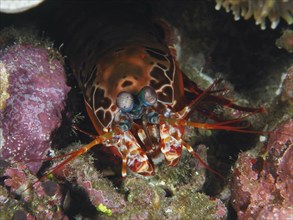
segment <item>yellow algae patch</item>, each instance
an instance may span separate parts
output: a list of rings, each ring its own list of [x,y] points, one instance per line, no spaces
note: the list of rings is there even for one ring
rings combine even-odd
[[[111,209],[110,209],[104,205],[102,204],[100,204],[96,207],[97,211],[99,211],[109,216],[113,215],[112,214],[112,213]]]

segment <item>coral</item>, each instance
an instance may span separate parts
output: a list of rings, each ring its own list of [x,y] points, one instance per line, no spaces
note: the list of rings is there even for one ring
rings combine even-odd
[[[158,167],[156,176],[142,178],[142,177],[130,172],[126,179],[123,180],[119,193],[110,181],[104,178],[102,174],[96,170],[93,158],[89,155],[81,155],[54,172],[54,176],[58,178],[59,182],[65,180],[70,183],[79,187],[86,193],[91,203],[97,209],[99,219],[172,219],[177,218],[182,219],[193,216],[198,216],[199,219],[207,217],[207,219],[223,219],[227,214],[227,210],[224,204],[218,199],[213,199],[197,191],[201,191],[206,179],[205,174],[205,168],[194,158],[186,151],[182,156],[180,163],[175,167],[169,167],[164,163]],[[200,145],[195,150],[205,162],[206,160],[206,146]],[[74,203],[80,203],[71,198],[70,206],[74,206]],[[77,148],[76,144],[68,147],[70,150]],[[59,165],[58,160],[53,166]]]
[[[82,155],[77,158],[71,162],[67,164],[55,172],[54,175],[61,179],[65,179],[68,181],[75,183],[84,190],[87,194],[92,204],[99,210],[99,207],[105,207],[110,210],[114,214],[123,212],[126,205],[123,196],[116,191],[110,181],[103,178],[101,174],[96,169],[94,165],[93,160],[90,155]]]
[[[126,211],[119,216],[113,216],[114,218],[123,219],[186,219],[190,218],[203,219],[224,219],[227,214],[227,210],[224,204],[218,199],[213,199],[202,193],[197,192],[196,184],[194,179],[187,183],[181,183],[179,187],[173,190],[169,188],[170,186],[157,177],[153,177],[148,179],[143,179],[135,177],[131,177],[126,179],[123,185],[124,190],[126,191],[127,199]],[[172,170],[176,168],[168,168]],[[172,179],[176,181],[176,178]]]
[[[0,12],[9,13],[18,13],[23,12],[37,6],[42,2],[45,0],[36,0],[32,1],[26,0],[2,0],[0,6]]]
[[[193,219],[196,215],[196,219],[225,219],[227,214],[227,210],[224,204],[218,199],[210,199],[207,195],[200,193],[195,193],[191,191],[187,190],[185,191],[178,192],[178,194],[171,199],[170,204],[166,207],[164,207],[164,215],[166,215],[168,219]]]
[[[202,193],[197,192],[191,186],[179,188],[176,191],[172,192],[167,191],[162,185],[154,185],[153,180],[146,180],[135,178],[128,178],[125,182],[123,187],[128,191],[127,197],[128,201],[126,208],[126,212],[121,213],[120,217],[123,219],[189,219],[224,219],[227,214],[227,210],[224,204],[218,199],[213,199]]]
[[[2,40],[2,49],[0,53],[2,70],[5,68],[6,72],[1,74],[1,79],[4,74],[8,74],[8,89],[5,89],[9,95],[8,99],[3,100],[7,103],[0,113],[2,137],[0,149],[0,156],[5,159],[11,159],[15,161],[21,161],[39,159],[44,157],[50,148],[50,136],[53,130],[57,128],[61,122],[61,112],[64,108],[64,101],[69,90],[69,88],[66,84],[65,76],[62,64],[56,57],[50,55],[54,49],[46,47],[45,49],[41,43],[37,46],[24,42],[19,43],[18,36],[15,36],[15,44],[10,46],[5,46],[5,42],[10,43],[11,38],[7,39],[7,29],[1,33],[0,39]],[[35,174],[41,166],[41,162],[32,162],[27,165]],[[1,94],[1,102],[3,102]]]
[[[293,192],[293,171],[293,163],[291,158],[293,157],[293,139],[292,98],[293,94],[292,85],[292,65],[283,76],[280,85],[275,94],[276,96],[274,101],[268,110],[267,120],[268,126],[274,126],[275,128],[269,135],[269,139],[262,145],[259,144],[250,150],[240,154],[236,163],[231,182],[232,193],[231,198],[232,204],[236,211],[239,219],[248,219],[250,218],[257,219],[261,218],[266,219],[286,219],[292,216],[293,210],[292,202]],[[260,138],[264,138],[263,134]]]
[[[175,167],[170,167],[163,163],[157,167],[157,176],[146,178],[136,177],[134,173],[129,175],[118,192],[117,188],[96,169],[93,159],[87,154],[79,157],[52,173],[58,178],[58,184],[44,179],[40,181],[30,173],[27,167],[35,173],[42,162],[28,162],[26,167],[18,163],[4,170],[6,171],[0,176],[5,179],[2,193],[8,204],[3,215],[9,219],[14,216],[21,217],[44,219],[61,219],[64,214],[63,209],[66,210],[66,205],[62,204],[60,189],[63,183],[82,189],[86,194],[90,202],[96,209],[100,218],[128,218],[132,219],[147,218],[172,218],[179,208],[177,203],[187,206],[190,201],[193,205],[177,215],[181,218],[194,215],[203,216],[208,211],[209,218],[224,218],[227,211],[220,200],[215,200],[196,191],[201,190],[206,179],[205,168],[187,152],[182,155],[181,162]],[[11,157],[17,161],[27,161],[42,158],[50,147],[50,134],[60,123],[60,112],[63,108],[63,101],[68,88],[65,84],[61,66],[54,57],[50,57],[51,51],[46,50],[33,39],[29,44],[22,41],[2,50],[1,59],[9,74],[8,83],[8,92],[10,96],[6,101],[6,105],[1,115],[4,141],[3,142],[2,155],[7,161]],[[195,149],[201,158],[207,163],[207,147],[199,144]],[[43,187],[47,183],[53,192],[49,198]],[[12,42],[10,34],[6,34],[2,39],[7,42]],[[186,132],[185,137],[192,139],[192,134]],[[80,200],[69,200],[69,203],[80,203]],[[17,195],[16,199],[9,197],[11,193]],[[57,211],[53,216],[52,212],[55,206]],[[46,97],[43,96],[42,91],[46,91]],[[22,106],[21,116],[18,114]],[[47,70],[49,74],[42,74]],[[30,95],[39,97],[34,99]],[[49,61],[46,66],[44,61]],[[72,150],[72,145],[67,148]],[[53,89],[53,83],[57,88]],[[26,149],[24,145],[30,145]],[[51,188],[57,188],[56,192]],[[20,207],[16,210],[12,207]],[[14,143],[13,137],[17,138]],[[26,126],[29,122],[31,126]],[[198,209],[195,214],[194,209]],[[14,55],[15,59],[11,60]]]
[[[61,209],[62,201],[62,195],[58,184],[49,180],[42,182],[38,182],[38,180],[35,176],[30,173],[25,165],[16,164],[12,166],[4,169],[4,173],[0,173],[2,177],[5,177],[4,184],[5,182],[5,186],[9,188],[9,192],[4,186],[0,186],[0,206],[1,210],[0,217],[2,219],[49,219],[68,219],[63,213]]]
[[[289,52],[289,53],[293,53],[293,31],[291,30],[285,30],[280,38],[276,40],[276,45],[279,49],[283,49],[282,48]]]
[[[222,6],[228,13],[230,10],[233,12],[235,20],[239,20],[241,16],[246,20],[253,16],[256,24],[261,26],[261,30],[266,28],[266,17],[271,21],[271,28],[274,29],[276,28],[281,18],[283,18],[289,25],[293,23],[293,0],[252,0],[254,1],[248,0],[216,0],[216,9],[219,10]]]
[[[158,184],[162,186],[163,188],[167,189],[172,193],[183,188],[192,188],[195,190],[201,190],[206,180],[206,176],[205,174],[206,170],[204,166],[195,158],[187,152],[183,150],[183,154],[181,160],[181,161],[176,167],[172,168],[165,163],[164,162],[159,166],[157,170],[158,180]],[[205,145],[200,145],[195,148],[195,151],[204,162],[207,163],[207,149]]]
[[[292,100],[292,78],[289,70],[281,86],[278,80],[287,65],[286,61],[291,57],[278,56],[283,53],[267,43],[266,37],[272,33],[262,32],[256,27],[238,30],[237,25],[231,21],[225,27],[226,17],[221,14],[210,10],[213,1],[189,1],[187,5],[179,1],[172,2],[156,1],[162,3],[162,7],[156,8],[167,11],[167,16],[173,17],[176,25],[186,36],[182,40],[190,52],[183,49],[178,51],[184,56],[179,62],[182,67],[186,67],[188,59],[191,67],[185,71],[200,77],[193,77],[201,88],[206,88],[209,83],[205,84],[204,78],[212,82],[215,76],[215,71],[221,71],[224,78],[231,81],[235,88],[235,93],[232,89],[230,98],[242,102],[241,104],[253,106],[252,100],[258,101],[257,105],[263,104],[269,97],[273,100],[276,95],[275,90],[280,85],[280,99],[272,111],[266,107],[270,114],[262,114],[266,117],[274,118],[274,122],[283,116],[284,108],[280,108]],[[103,173],[99,173],[93,165],[88,153],[80,157],[55,173],[61,186],[67,192],[74,188],[82,189],[88,196],[88,200],[94,205],[93,209],[98,213],[98,219],[172,219],[176,218],[187,219],[225,218],[227,210],[222,202],[218,199],[213,199],[203,193],[214,195],[215,184],[225,184],[226,191],[221,196],[227,202],[230,198],[230,191],[226,181],[221,180],[215,181],[205,174],[205,169],[201,169],[200,164],[188,154],[184,155],[177,167],[168,167],[164,162],[156,166],[156,175],[152,177],[138,177],[132,174],[122,181],[122,187],[116,182],[119,177],[107,176],[112,182],[105,177],[105,168],[108,164],[102,167]],[[230,167],[239,151],[252,147],[256,142],[251,139],[242,141],[232,132],[221,132],[213,131],[211,135],[203,135],[202,130],[187,129],[186,133],[189,139],[197,144],[202,143],[209,147],[209,161],[222,173],[229,173]],[[25,218],[31,218],[34,216],[19,202],[19,197],[9,191],[9,187],[0,185],[0,219]],[[277,199],[285,197],[286,193],[285,189],[289,183],[281,180],[279,185],[274,186],[272,177],[268,174],[267,183],[263,180],[260,185],[257,178],[254,183],[265,192],[266,197],[271,201],[272,196],[266,193],[272,189],[278,195]],[[265,205],[258,214],[268,218],[276,214],[283,219],[292,210],[280,203]],[[56,28],[56,22],[52,22],[51,10],[39,10],[38,15],[41,30],[46,28],[44,23],[51,22],[52,30]],[[6,183],[17,189],[17,182],[22,182],[27,185],[23,177],[27,175],[27,171],[21,172],[19,168],[8,172],[15,177],[15,182],[8,178]],[[251,167],[255,169],[262,165],[261,158],[266,156],[255,156],[257,163],[251,163],[251,153],[242,160],[248,161],[246,174],[253,173]],[[65,200],[69,203],[85,204],[83,198],[76,197],[76,192],[72,192],[70,196],[66,193]],[[240,209],[245,209],[247,193],[238,191],[239,195],[236,204],[244,204]],[[203,152],[207,147],[199,146],[197,153],[206,161],[207,155]],[[286,180],[288,171],[283,162],[281,166],[286,171],[283,176],[280,168],[278,172],[281,178]],[[229,68],[219,68],[219,61],[214,58],[218,55]],[[11,22],[24,24],[25,22],[14,16]],[[225,111],[225,117],[234,114],[236,118],[239,113]],[[77,211],[73,214],[69,213],[70,218],[75,218],[75,214],[83,215],[82,211]],[[28,43],[36,48],[40,48],[38,41]],[[79,103],[73,98],[72,104],[83,106],[81,98]],[[67,137],[68,130],[58,133],[61,137]],[[253,126],[258,125],[258,121],[261,116],[256,115],[257,120],[251,122]],[[64,145],[68,146],[70,142],[67,138],[63,138]],[[262,40],[256,42],[257,48],[253,42],[256,36]],[[227,148],[223,147],[223,139],[225,139],[225,144],[231,140]],[[26,39],[15,43],[21,45],[28,40]],[[62,204],[63,211],[67,214],[66,205]],[[253,200],[256,204],[259,200],[255,195]],[[51,35],[54,40],[58,42],[58,37]],[[234,48],[233,53],[229,52],[228,48]],[[230,212],[229,217],[233,218],[234,213]],[[52,7],[57,12],[60,7]],[[250,180],[245,180],[247,184],[252,184]],[[7,211],[12,214],[3,216]],[[237,81],[230,80],[237,76]],[[214,54],[210,52],[215,50],[218,54]],[[42,9],[42,5],[34,11]],[[3,19],[3,25],[8,21]],[[21,39],[27,38],[22,34]],[[4,39],[0,38],[0,45]],[[270,78],[269,82],[263,79]],[[237,198],[234,192],[233,199]],[[242,97],[235,95],[241,93]],[[70,109],[68,115],[74,110]],[[176,14],[173,9],[178,9]],[[193,120],[199,120],[195,116]],[[0,142],[2,139],[0,130]],[[4,205],[10,207],[4,209]],[[247,93],[252,94],[251,98]],[[229,86],[227,91],[231,91]],[[82,112],[78,108],[77,112]],[[190,134],[190,130],[195,133]],[[120,163],[116,166],[120,168]],[[5,178],[1,174],[1,179]],[[240,178],[244,179],[243,174]],[[245,49],[244,53],[241,48]],[[239,174],[235,171],[235,175]],[[224,47],[215,46],[220,45]]]
[[[293,208],[292,206],[293,202],[292,197],[293,199],[293,163],[292,159],[293,155],[293,137],[292,133],[293,127],[293,120],[291,119],[278,125],[276,129],[271,134],[267,144],[258,152],[255,150],[243,153],[240,154],[236,164],[231,185],[232,189],[232,202],[233,206],[236,210],[239,219],[247,219],[252,218],[254,219],[265,216],[269,218],[273,216],[278,219],[289,218],[292,216]]]
[[[126,193],[127,197],[127,201],[126,212],[122,213],[123,217],[130,219],[144,219],[157,218],[162,217],[161,209],[163,202],[164,204],[165,193],[164,189],[153,184],[151,178],[149,181],[145,179],[140,179],[136,177],[131,177],[126,180],[123,184],[123,188]]]
[[[126,211],[122,213],[120,217],[126,219],[182,219],[193,218],[196,216],[197,219],[221,219],[226,217],[227,210],[224,204],[218,199],[213,199],[201,193],[198,193],[202,188],[205,181],[205,170],[193,157],[192,159],[187,151],[182,157],[180,163],[175,167],[167,167],[164,163],[158,167],[156,176],[147,178],[141,178],[130,176],[123,183],[122,189],[126,192],[127,200]],[[205,160],[206,156],[206,147],[201,145],[196,148],[196,152]]]

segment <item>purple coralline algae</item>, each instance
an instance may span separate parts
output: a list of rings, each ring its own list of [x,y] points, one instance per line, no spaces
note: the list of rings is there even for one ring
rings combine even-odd
[[[250,152],[241,153],[237,161],[232,180],[232,204],[236,211],[239,219],[287,219],[292,217],[293,211],[293,155],[293,120],[290,119],[277,125],[276,129],[271,133],[267,143],[258,153],[255,153],[255,149]]]
[[[1,123],[0,126],[0,134],[1,138],[0,145],[0,158],[16,161],[26,161],[44,158],[50,148],[50,136],[53,130],[59,127],[61,123],[61,112],[64,108],[64,101],[70,88],[66,85],[66,81],[63,67],[61,62],[52,55],[53,48],[43,47],[40,44],[36,45],[24,42],[20,43],[16,42],[10,46],[1,45],[2,50],[0,52],[1,78],[8,78],[8,84],[5,90],[6,96],[2,96],[0,114]],[[42,162],[28,162],[29,169],[34,173],[38,171]],[[1,42],[5,41],[5,37],[1,36]]]
[[[1,176],[6,176],[6,179],[4,181],[5,186],[0,185],[0,219],[25,219],[29,220],[42,219],[46,220],[53,219],[69,219],[63,214],[61,206],[63,200],[60,187],[58,184],[52,181],[48,180],[41,182],[38,181],[38,178],[31,174],[26,166],[20,164],[16,164],[12,166],[5,169],[4,173],[0,172]],[[18,195],[22,198],[21,200],[17,199]]]
[[[163,163],[157,167],[157,175],[152,177],[145,177],[137,176],[135,173],[129,172],[127,178],[123,180],[121,187],[117,188],[98,171],[95,167],[93,158],[89,155],[83,155],[76,158],[76,159],[54,171],[54,176],[58,178],[62,182],[66,180],[82,189],[87,195],[92,205],[96,208],[99,219],[182,219],[191,218],[196,215],[198,218],[213,219],[224,219],[227,215],[227,209],[221,200],[212,198],[200,192],[205,182],[205,167],[203,166],[186,151],[182,156],[180,163],[175,167],[170,167]],[[206,148],[203,144],[194,149],[206,163]],[[73,204],[80,201],[73,201],[69,196],[69,200]],[[68,146],[71,150],[76,148],[76,146]],[[57,166],[60,163],[57,161],[53,166]],[[66,149],[64,154],[68,153]]]
[[[114,188],[111,182],[107,179],[103,178],[101,173],[97,171],[94,165],[92,157],[88,155],[82,155],[77,158],[56,171],[54,174],[57,177],[61,180],[66,180],[75,183],[86,192],[91,202],[95,207],[104,206],[111,210],[111,214],[119,213],[123,212],[126,205],[123,195],[118,193]]]

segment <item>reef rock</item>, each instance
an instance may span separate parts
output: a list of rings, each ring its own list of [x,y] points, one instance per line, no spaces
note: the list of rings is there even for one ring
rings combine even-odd
[[[4,176],[7,178],[4,180],[5,186],[0,185],[0,219],[62,219],[66,220],[68,219],[63,213],[61,207],[63,199],[60,186],[56,183],[52,181],[48,180],[40,183],[36,177],[30,173],[25,165],[15,164],[11,167],[9,167],[0,171],[0,176]],[[19,200],[17,196],[19,196],[23,199]]]
[[[291,119],[278,125],[276,129],[271,134],[267,144],[262,149],[259,153],[255,153],[255,150],[250,152],[246,152],[239,155],[233,175],[232,182],[232,196],[231,200],[233,206],[236,210],[239,219],[259,219],[260,217],[266,219],[288,219],[292,217],[293,209],[293,159],[293,120]]]
[[[36,41],[26,42],[21,41],[21,35],[13,41],[10,37],[8,40],[8,35],[5,29],[0,36],[1,41],[0,62],[1,72],[1,79],[8,79],[2,88],[6,90],[1,92],[7,95],[1,95],[0,123],[0,158],[16,161],[26,161],[44,158],[50,148],[50,137],[53,130],[57,128],[61,123],[61,112],[64,108],[64,102],[70,88],[66,84],[65,74],[62,63],[56,54],[58,54],[55,50],[47,45],[41,45],[41,43]],[[32,162],[27,165],[33,173],[37,172],[41,166],[41,162]],[[11,44],[6,46],[4,42],[8,42]]]

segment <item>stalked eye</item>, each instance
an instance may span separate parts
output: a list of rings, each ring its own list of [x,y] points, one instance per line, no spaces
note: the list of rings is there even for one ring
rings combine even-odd
[[[125,112],[129,112],[133,109],[134,105],[134,98],[132,94],[128,92],[121,92],[117,95],[116,102],[117,107],[121,109],[121,111]]]
[[[148,86],[147,86],[143,88],[142,88],[138,95],[138,99],[139,99],[141,105],[146,106],[150,106],[154,105],[157,101],[157,96],[156,92],[152,87]]]

